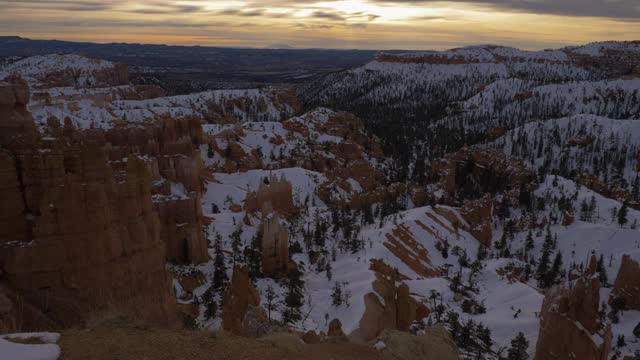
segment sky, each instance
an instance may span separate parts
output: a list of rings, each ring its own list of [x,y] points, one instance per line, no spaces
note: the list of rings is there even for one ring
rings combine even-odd
[[[37,39],[56,39],[76,41],[150,43],[213,46],[249,47],[287,46],[301,48],[416,49],[443,49],[474,44],[497,44],[529,49],[555,48],[605,40],[640,40],[640,0],[456,0],[452,1],[418,0],[190,0],[169,1],[149,0],[0,0],[0,35],[15,35]]]

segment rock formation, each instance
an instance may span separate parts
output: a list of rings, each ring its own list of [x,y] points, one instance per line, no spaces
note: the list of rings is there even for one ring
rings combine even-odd
[[[395,285],[397,278],[395,273],[384,272],[375,272],[376,278],[373,284],[374,291],[365,295],[364,299],[365,305],[365,310],[358,327],[350,336],[357,341],[368,341],[373,339],[386,329],[392,329],[407,332],[414,321],[428,316],[430,312],[428,308],[414,299],[410,294],[410,288],[403,282],[398,286]],[[384,304],[378,299],[383,298]]]
[[[485,246],[487,247],[491,247],[492,237],[492,226],[491,222],[493,211],[493,199],[487,194],[482,199],[466,201],[460,210],[460,214],[469,226],[463,226],[463,229],[473,236]]]
[[[263,205],[263,216],[261,230],[262,235],[260,244],[262,271],[265,275],[274,277],[286,275],[289,267],[289,251],[288,230],[281,222],[278,213],[272,211],[268,202]]]
[[[179,263],[183,264],[188,263],[198,264],[208,261],[209,257],[207,249],[207,242],[203,234],[202,213],[200,198],[196,192],[195,196],[184,199],[171,199],[154,201],[154,207],[158,213],[162,230],[160,235],[167,248],[167,260],[174,263]]]
[[[458,151],[450,154],[439,160],[433,162],[432,171],[440,177],[440,183],[442,187],[448,194],[452,195],[461,190],[472,191],[480,195],[486,192],[493,193],[508,189],[517,189],[522,185],[526,184],[532,179],[533,173],[520,161],[506,159],[504,155],[495,151],[470,148],[463,148]]]
[[[198,146],[203,140],[202,127],[197,119],[177,120],[166,118],[140,126],[117,125],[107,130],[96,129],[78,130],[66,118],[63,127],[54,118],[48,123],[47,136],[40,138],[26,106],[29,97],[26,83],[12,77],[0,85],[0,194],[3,200],[0,213],[0,286],[5,299],[13,305],[2,308],[14,309],[8,321],[13,331],[71,326],[104,312],[116,313],[152,321],[172,322],[176,313],[175,299],[165,261],[201,263],[209,259],[203,233],[199,194],[202,190],[201,163]],[[170,181],[184,184],[187,193],[174,195]]]
[[[165,321],[172,320],[175,309],[175,300],[168,275],[165,270],[165,247],[160,238],[160,226],[152,205],[150,176],[143,162],[133,158],[129,159],[125,172],[112,173],[104,152],[95,147],[57,148],[57,144],[43,151],[21,152],[15,157],[4,155],[14,167],[13,176],[21,186],[17,189],[26,220],[22,222],[14,238],[3,238],[4,242],[0,248],[0,265],[3,271],[2,281],[17,295],[14,301],[23,301],[40,310],[58,326],[70,326],[102,311],[119,312],[135,318]],[[27,328],[41,324],[23,324]]]
[[[26,107],[28,103],[30,94],[28,84],[24,80],[17,78],[9,78],[0,82],[0,117],[3,121],[0,121],[0,144],[6,146],[17,141],[21,141],[31,143],[34,141],[36,133],[35,125],[31,116]]]
[[[246,270],[236,266],[233,273],[231,282],[227,287],[224,293],[223,329],[239,334],[243,333],[243,321],[250,306],[260,306],[260,297],[258,292],[253,286]]]
[[[632,310],[640,310],[640,264],[628,255],[624,255],[621,263],[620,268],[613,287],[609,301],[616,297],[622,297],[625,301],[626,308]]]
[[[587,277],[577,279],[574,289],[562,289],[551,291],[545,296],[540,315],[541,321],[535,359],[540,360],[565,359],[606,360],[611,348],[612,335],[610,326],[602,330],[598,321],[599,295],[600,283],[598,279],[587,275]]]
[[[254,213],[259,210],[262,210],[265,203],[270,203],[272,209],[285,217],[296,213],[297,209],[293,201],[293,192],[291,183],[283,176],[279,178],[272,174],[261,181],[256,192],[249,192],[246,197],[245,204],[245,210],[249,213]]]
[[[481,243],[487,247],[491,247],[492,235],[492,226],[491,221],[493,210],[493,199],[487,193],[483,198],[465,201],[463,207],[456,210],[448,207],[437,206],[433,208],[434,212],[448,220],[453,225],[456,235],[459,229],[469,233]]]
[[[333,319],[329,324],[327,335],[331,337],[344,337],[345,335],[342,329],[342,325],[339,319]]]

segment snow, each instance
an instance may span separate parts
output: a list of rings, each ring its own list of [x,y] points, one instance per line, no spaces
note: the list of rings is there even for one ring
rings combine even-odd
[[[5,360],[57,360],[61,353],[60,347],[56,344],[61,336],[56,333],[48,333],[23,333],[0,335],[0,359]],[[28,339],[31,338],[37,338],[43,344],[23,344],[12,342],[6,339]]]
[[[374,344],[373,348],[380,351],[385,349],[386,348],[386,344],[381,340],[379,340]]]
[[[593,57],[604,55],[605,51],[618,50],[622,50],[636,52],[640,53],[640,44],[632,42],[620,42],[611,41],[607,42],[596,42],[581,46],[577,47],[572,47],[566,48],[575,53],[584,55],[595,56]]]
[[[115,68],[114,64],[105,60],[91,59],[83,56],[71,54],[60,55],[55,54],[28,57],[0,68],[0,78],[4,78],[10,74],[19,75],[33,85],[42,85],[42,82],[47,82],[47,77],[53,74],[68,74],[72,76],[77,86],[89,86],[94,85],[98,82],[95,76],[96,72]]]
[[[515,48],[490,45],[476,45],[442,51],[428,51],[404,54],[397,55],[408,59],[416,59],[433,57],[447,59],[461,58],[468,62],[491,63],[500,61],[505,58],[517,61],[536,61],[541,60],[553,62],[566,62],[570,60],[568,55],[564,51],[558,50],[530,51],[523,51]]]
[[[625,355],[632,356],[637,352],[640,352],[640,339],[636,338],[633,332],[634,328],[640,324],[640,311],[624,311],[624,315],[620,317],[620,322],[617,324],[612,324],[613,340],[615,346],[618,336],[624,336],[627,344],[622,355],[623,359]]]
[[[319,173],[299,168],[285,168],[287,169],[267,170],[254,170],[229,174],[223,173],[214,173],[213,176],[216,182],[207,182],[206,191],[202,198],[205,214],[210,213],[212,203],[217,205],[221,209],[227,209],[234,204],[243,204],[246,197],[247,192],[253,191],[257,191],[260,183],[264,178],[273,175],[279,178],[283,175],[292,185],[293,191],[295,195],[294,199],[298,205],[302,205],[306,198],[313,200],[318,204],[322,204],[315,191],[318,185],[326,181],[326,177]]]

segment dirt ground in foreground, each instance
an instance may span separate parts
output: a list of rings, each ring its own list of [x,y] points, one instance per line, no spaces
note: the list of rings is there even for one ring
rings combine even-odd
[[[301,360],[394,360],[389,355],[385,355],[368,346],[344,342],[324,343],[311,345],[302,343],[294,334],[276,335],[261,339],[251,339],[236,336],[223,332],[188,331],[190,330],[154,328],[115,321],[111,321],[94,327],[90,329],[72,330],[63,333],[59,343],[62,349],[61,360],[171,360],[175,359],[196,360],[280,360],[284,359]]]

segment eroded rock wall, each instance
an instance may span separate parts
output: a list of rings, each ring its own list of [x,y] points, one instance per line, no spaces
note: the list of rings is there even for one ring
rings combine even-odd
[[[599,279],[589,276],[577,280],[574,289],[564,289],[552,290],[545,296],[540,315],[541,320],[535,358],[537,360],[577,359],[592,360],[606,360],[610,351],[612,335],[610,325],[603,329],[599,323],[598,309],[600,284]]]

